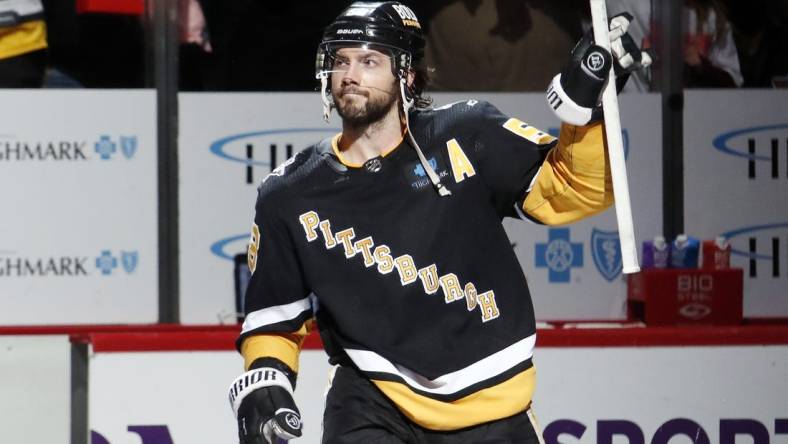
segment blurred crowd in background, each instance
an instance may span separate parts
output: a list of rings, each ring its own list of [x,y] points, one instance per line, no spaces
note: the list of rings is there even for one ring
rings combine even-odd
[[[541,91],[562,67],[574,43],[591,27],[588,0],[419,0],[410,4],[421,20],[427,41],[426,60],[434,77],[433,91]],[[314,91],[314,57],[324,27],[350,2],[343,0],[273,2],[261,0],[180,0],[180,90],[190,91]],[[0,87],[43,87],[130,88],[152,87],[150,37],[153,31],[149,14],[124,14],[81,11],[72,0],[23,0],[14,2],[0,1]],[[785,88],[788,83],[788,0],[684,0],[682,9],[685,86],[691,88]],[[607,0],[610,15],[627,10],[635,16],[630,34],[646,47],[651,47],[659,32],[651,16],[652,6],[648,0]],[[653,88],[648,72],[628,84],[629,91],[648,91]],[[15,11],[5,5],[17,4]]]

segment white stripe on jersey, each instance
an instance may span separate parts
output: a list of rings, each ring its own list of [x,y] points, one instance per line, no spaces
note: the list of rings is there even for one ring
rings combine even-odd
[[[361,371],[387,373],[402,378],[409,387],[436,395],[451,395],[479,382],[492,378],[531,358],[536,338],[536,333],[517,342],[464,368],[430,380],[408,369],[393,363],[381,356],[371,351],[351,349],[345,349],[348,355]]]
[[[307,311],[312,311],[312,305],[310,296],[306,298],[287,304],[269,307],[252,312],[246,315],[242,328],[242,334],[255,329],[268,325],[291,320],[296,318],[303,313]]]
[[[514,203],[514,208],[519,218],[524,221],[528,222],[535,225],[540,225],[533,220],[527,217],[524,213],[521,207],[522,202],[518,200],[518,201]],[[526,195],[531,192],[533,188],[542,169],[541,165],[532,179],[526,191]]]
[[[542,166],[540,166],[536,173],[533,177],[529,185],[526,190],[526,193],[530,193],[532,190],[542,169]]]

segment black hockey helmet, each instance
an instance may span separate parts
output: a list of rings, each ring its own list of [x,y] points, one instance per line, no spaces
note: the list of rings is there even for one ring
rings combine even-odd
[[[395,76],[400,77],[423,61],[425,42],[420,22],[411,9],[403,4],[395,1],[384,2],[354,2],[339,15],[325,30],[317,52],[316,67],[316,78],[323,78],[332,68],[334,52],[340,47],[363,45],[388,52],[392,58],[392,69]]]

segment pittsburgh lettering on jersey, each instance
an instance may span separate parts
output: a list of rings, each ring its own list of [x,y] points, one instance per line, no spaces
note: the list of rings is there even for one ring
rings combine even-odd
[[[371,235],[357,240],[353,226],[333,233],[329,219],[321,219],[316,211],[310,211],[299,215],[299,221],[303,228],[307,242],[313,242],[322,235],[324,248],[329,249],[341,244],[347,260],[359,255],[363,260],[364,266],[369,268],[375,265],[378,273],[385,275],[396,270],[402,286],[406,286],[420,280],[425,294],[432,295],[442,290],[444,301],[447,304],[465,299],[468,312],[479,308],[482,322],[487,322],[499,317],[500,313],[495,300],[495,295],[493,289],[479,294],[474,283],[469,282],[463,287],[458,276],[453,273],[439,275],[436,263],[419,268],[410,254],[403,254],[395,257],[389,246],[384,244],[376,245]]]

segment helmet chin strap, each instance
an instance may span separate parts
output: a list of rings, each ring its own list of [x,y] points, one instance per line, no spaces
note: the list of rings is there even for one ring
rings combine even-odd
[[[402,100],[407,132],[409,139],[419,158],[421,164],[428,176],[432,184],[441,197],[452,195],[451,191],[442,184],[438,175],[429,163],[415,139],[409,125],[409,111],[414,105],[415,101],[406,94],[406,75],[400,74],[400,92]]]

